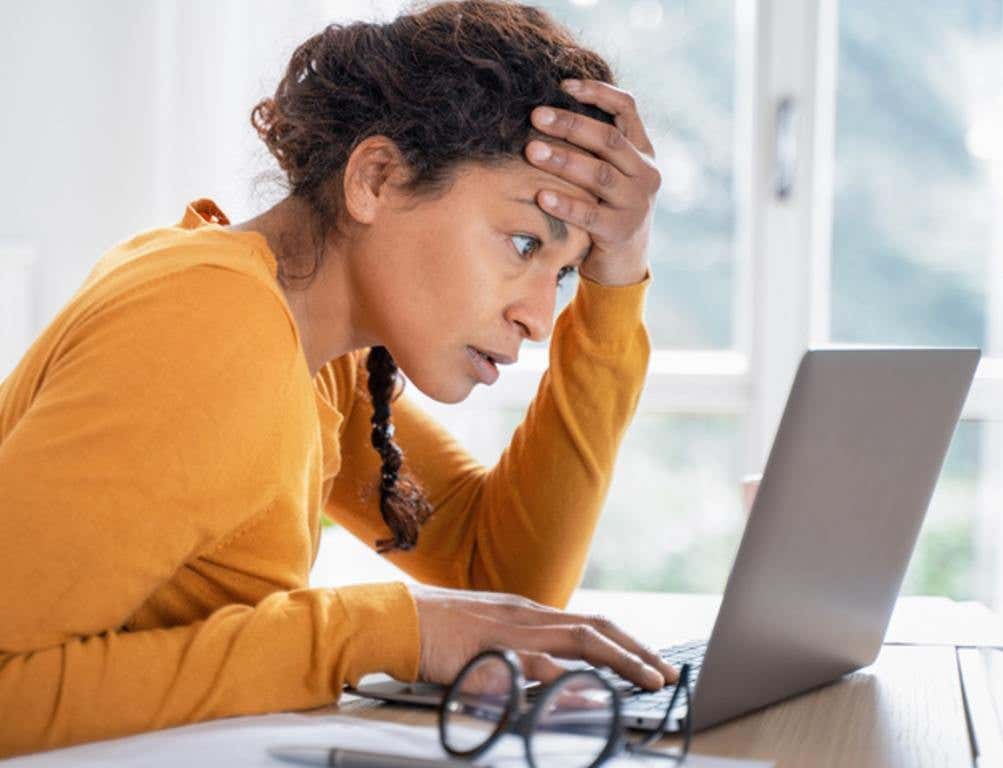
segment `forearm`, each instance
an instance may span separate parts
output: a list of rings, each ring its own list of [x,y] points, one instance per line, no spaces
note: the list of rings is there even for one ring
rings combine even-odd
[[[578,297],[559,318],[550,351],[550,364],[526,417],[496,467],[486,476],[476,519],[476,547],[470,562],[469,580],[472,587],[515,592],[552,605],[564,606],[581,578],[596,524],[609,488],[620,443],[636,409],[645,378],[650,350],[649,338],[641,320],[643,297],[650,279],[638,284],[613,288],[585,282]]]
[[[273,593],[256,606],[233,605],[220,609],[203,622],[175,628],[137,632],[109,632],[26,653],[0,654],[0,757],[222,717],[319,706],[337,699],[344,682],[356,682],[364,673],[384,671],[406,681],[416,679],[419,649],[417,617],[412,598],[402,584],[352,586],[338,590],[303,590]]]

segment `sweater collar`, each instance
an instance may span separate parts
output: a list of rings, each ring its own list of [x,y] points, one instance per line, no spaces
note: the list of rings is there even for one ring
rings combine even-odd
[[[182,228],[193,229],[208,225],[229,226],[230,222],[228,218],[212,199],[202,198],[188,204],[180,225]]]

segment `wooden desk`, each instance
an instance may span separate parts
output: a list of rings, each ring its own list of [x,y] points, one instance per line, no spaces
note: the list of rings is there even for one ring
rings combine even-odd
[[[705,754],[774,760],[779,768],[825,767],[880,768],[929,766],[939,768],[970,767],[974,764],[964,708],[955,645],[1003,645],[1003,621],[977,604],[961,604],[939,598],[903,598],[897,607],[888,638],[899,644],[885,646],[874,664],[825,687],[694,735],[692,751]],[[709,634],[719,601],[716,596],[594,592],[583,590],[571,601],[573,610],[603,613],[646,640],[665,645]],[[354,716],[423,725],[435,724],[435,714],[430,710],[384,705],[346,695],[337,711]]]

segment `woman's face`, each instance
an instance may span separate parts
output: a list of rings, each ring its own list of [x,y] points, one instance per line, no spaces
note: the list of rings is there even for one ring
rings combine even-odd
[[[590,193],[518,159],[502,167],[467,164],[446,193],[434,199],[383,205],[359,245],[354,278],[370,333],[387,347],[406,376],[426,395],[445,404],[464,400],[478,382],[492,383],[499,369],[479,359],[474,349],[514,361],[524,340],[540,341],[548,338],[553,327],[558,281],[588,253],[591,242],[586,231],[547,216],[535,201],[538,190],[548,188],[594,203],[598,199]]]

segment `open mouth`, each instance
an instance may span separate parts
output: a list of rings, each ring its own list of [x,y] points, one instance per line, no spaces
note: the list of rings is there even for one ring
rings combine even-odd
[[[467,346],[467,352],[472,360],[479,379],[484,383],[489,385],[494,383],[499,378],[499,372],[494,358],[488,354],[472,346]]]
[[[483,358],[492,364],[496,364],[497,361],[488,354],[476,348],[472,347],[475,352]]]

